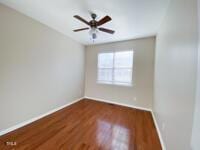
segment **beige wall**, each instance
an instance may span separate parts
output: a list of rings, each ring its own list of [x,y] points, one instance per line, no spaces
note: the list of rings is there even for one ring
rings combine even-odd
[[[169,150],[190,150],[191,148],[190,143],[192,127],[195,95],[196,78],[197,56],[197,0],[172,0],[171,2],[165,18],[161,26],[157,37],[156,52],[155,79],[155,91],[154,112],[167,148]]]
[[[0,4],[0,130],[2,130],[37,116],[55,108],[63,105],[83,96],[84,92],[84,46],[53,30],[11,9]]]
[[[199,143],[200,137],[200,0],[198,0],[198,65],[197,69],[198,67],[197,76],[197,82],[196,99],[195,105],[194,122],[193,127],[192,142],[192,146],[193,150],[199,150],[200,148],[200,141]]]
[[[114,43],[89,46],[86,47],[86,71],[85,92],[85,96],[97,98],[101,99],[110,100],[114,102],[126,104],[136,106],[148,108],[152,108],[153,91],[154,61],[155,39],[154,37],[147,38]],[[133,78],[133,87],[129,87],[112,85],[98,84],[97,81],[97,57],[98,53],[103,51],[110,50],[126,50],[129,49],[134,49],[134,55]]]

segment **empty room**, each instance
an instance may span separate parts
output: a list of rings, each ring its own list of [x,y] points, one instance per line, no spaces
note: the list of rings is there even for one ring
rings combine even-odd
[[[0,150],[200,150],[200,20],[200,0],[41,0],[0,0]]]

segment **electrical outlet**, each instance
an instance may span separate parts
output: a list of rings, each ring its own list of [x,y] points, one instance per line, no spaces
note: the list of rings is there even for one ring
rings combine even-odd
[[[165,123],[162,123],[162,129],[164,132],[165,128]]]
[[[80,88],[79,90],[79,95],[83,94],[82,93],[82,90]]]
[[[137,101],[137,98],[135,96],[133,100],[136,101]]]

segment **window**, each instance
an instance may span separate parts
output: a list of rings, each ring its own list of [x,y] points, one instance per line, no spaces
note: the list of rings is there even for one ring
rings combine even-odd
[[[126,85],[131,86],[132,84],[132,77],[133,59],[133,54],[134,54],[132,50],[128,50],[130,51],[121,51],[111,52],[99,53],[98,56],[98,73],[97,82],[100,83],[110,84],[121,85]]]

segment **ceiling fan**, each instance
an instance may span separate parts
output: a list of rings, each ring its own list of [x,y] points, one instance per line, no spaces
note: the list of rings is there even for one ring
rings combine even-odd
[[[90,28],[90,32],[89,32],[91,35],[93,40],[97,38],[97,32],[100,31],[105,32],[110,34],[114,34],[115,31],[105,28],[99,27],[100,26],[112,20],[110,16],[106,16],[101,19],[98,21],[95,20],[97,16],[96,14],[92,13],[91,16],[92,20],[88,21],[87,21],[81,17],[77,15],[74,16],[75,18],[89,26],[89,27],[77,29],[72,31],[77,32],[85,30],[89,30]]]

